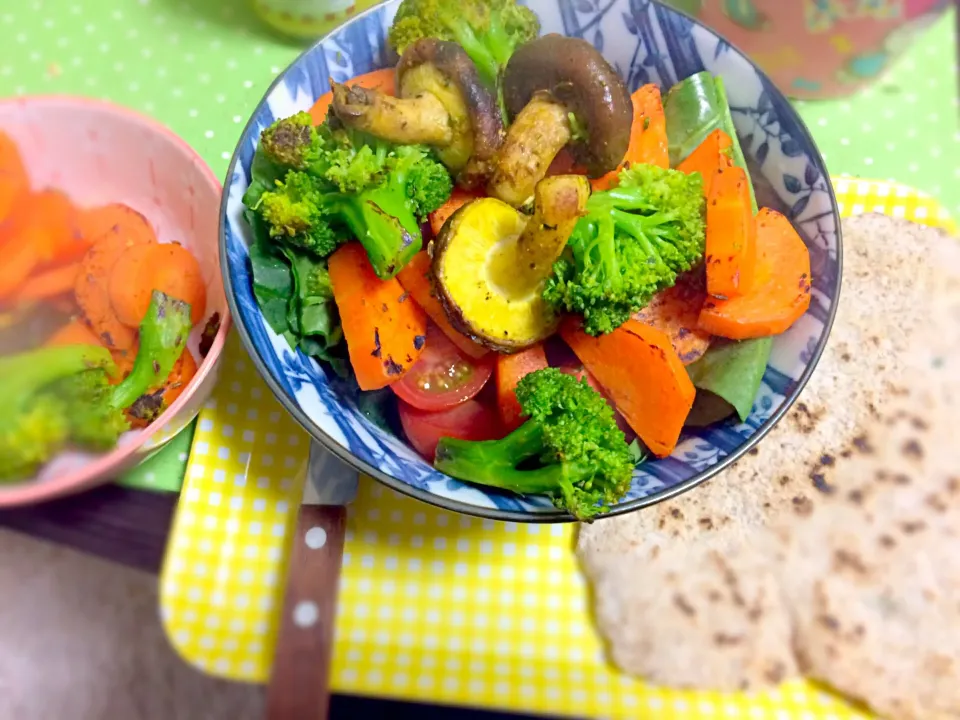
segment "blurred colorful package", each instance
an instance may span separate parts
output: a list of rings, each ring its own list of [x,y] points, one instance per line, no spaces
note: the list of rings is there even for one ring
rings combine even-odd
[[[325,35],[354,15],[379,3],[382,0],[253,0],[253,6],[256,13],[263,21],[281,33],[295,38],[308,39],[319,38]]]
[[[664,0],[669,4],[699,19],[753,58],[784,92],[793,97],[807,99],[835,98],[848,95],[876,79],[903,50],[947,9],[950,0]]]

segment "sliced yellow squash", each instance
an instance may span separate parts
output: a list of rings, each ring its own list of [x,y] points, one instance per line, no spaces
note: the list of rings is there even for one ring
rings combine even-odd
[[[555,332],[557,317],[542,298],[542,288],[584,208],[591,189],[586,177],[570,175],[547,178],[537,185],[535,196],[535,215],[529,219],[508,204],[493,198],[481,198],[465,205],[448,220],[440,234],[434,249],[433,270],[441,300],[453,326],[476,341],[501,352],[514,352],[539,342]]]

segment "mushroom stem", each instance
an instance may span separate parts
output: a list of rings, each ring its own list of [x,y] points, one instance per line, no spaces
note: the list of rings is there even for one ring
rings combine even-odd
[[[410,98],[396,98],[376,91],[355,86],[349,87],[343,84],[333,84],[333,108],[339,119],[346,125],[396,144],[421,144],[445,146],[452,142],[453,134],[448,111],[437,97],[427,92]]]
[[[538,93],[532,97],[529,103],[522,109],[509,129],[496,161],[494,173],[488,186],[489,194],[515,207],[520,207],[532,199],[537,183],[545,176],[550,165],[558,153],[570,142],[572,135],[567,108],[546,94]]]
[[[579,175],[560,175],[544,179],[536,185],[534,197],[534,213],[513,245],[508,248],[500,248],[500,252],[491,259],[489,267],[490,280],[500,286],[509,297],[519,297],[540,291],[543,281],[552,274],[555,261],[560,257],[575,226],[584,213],[591,191],[591,186],[586,177]]]

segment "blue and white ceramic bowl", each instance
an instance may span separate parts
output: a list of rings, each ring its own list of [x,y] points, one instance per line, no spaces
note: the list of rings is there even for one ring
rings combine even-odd
[[[777,338],[759,395],[747,423],[730,422],[687,435],[671,457],[645,463],[637,469],[629,495],[610,511],[613,515],[649,505],[687,490],[717,473],[760,441],[793,402],[812,373],[827,339],[839,296],[842,256],[837,204],[821,156],[798,115],[769,79],[740,52],[686,15],[649,0],[527,0],[540,17],[543,33],[555,32],[587,39],[618,69],[631,91],[650,81],[666,88],[702,69],[724,77],[739,138],[750,161],[761,204],[781,210],[792,220],[810,249],[814,284],[811,308],[787,333]],[[394,63],[385,35],[399,2],[393,0],[358,16],[310,48],[281,74],[253,113],[232,159],[221,210],[221,263],[231,309],[244,342],[264,378],[285,407],[315,439],[346,462],[399,491],[450,510],[497,519],[531,522],[571,520],[543,498],[524,499],[463,484],[436,471],[402,440],[378,428],[359,413],[353,398],[319,364],[294,350],[268,327],[253,295],[247,247],[251,235],[240,213],[259,133],[275,120],[309,108],[329,88],[328,77],[341,81]]]

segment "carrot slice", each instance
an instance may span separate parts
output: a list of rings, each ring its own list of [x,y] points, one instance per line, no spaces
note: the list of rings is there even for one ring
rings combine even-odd
[[[70,315],[79,314],[79,308],[76,303],[75,296],[72,291],[68,294],[62,295],[51,298],[46,301],[48,305],[64,315]]]
[[[684,160],[677,166],[677,170],[689,174],[699,172],[703,178],[704,194],[709,199],[715,176],[721,169],[733,167],[733,158],[732,141],[728,134],[718,127]]]
[[[107,234],[122,235],[134,243],[149,242],[156,242],[156,235],[149,221],[142,215],[128,206],[121,203],[114,203],[103,206],[79,210],[77,220],[77,231],[80,237],[92,244]]]
[[[668,336],[674,349],[685,366],[699,359],[710,347],[712,336],[698,327],[698,323],[700,312],[706,299],[706,293],[686,282],[680,281],[674,286],[655,295],[647,306],[633,316],[637,321],[660,330]]]
[[[484,196],[483,194],[464,190],[459,188],[455,188],[446,203],[429,215],[429,220],[431,228],[435,236],[439,235],[443,226],[449,218],[451,216],[464,205],[471,201]]]
[[[176,243],[144,243],[127,248],[118,259],[110,273],[109,284],[110,301],[117,320],[131,328],[138,328],[149,307],[152,291],[159,290],[191,305],[191,321],[195,325],[202,321],[206,308],[206,287],[198,261],[187,249]]]
[[[543,344],[538,344],[514,354],[497,356],[496,377],[496,383],[499,412],[505,429],[512,431],[522,424],[522,409],[517,399],[515,390],[520,380],[528,374],[549,367]]]
[[[23,241],[32,243],[37,247],[43,263],[78,260],[83,253],[78,254],[75,246],[77,210],[65,194],[57,190],[47,189],[35,194],[30,204],[30,216],[25,226],[21,229]]]
[[[750,181],[745,171],[738,167],[729,167],[716,172],[707,204],[706,248],[705,261],[708,293],[716,297],[729,298],[741,296],[750,290],[754,277],[756,262],[756,224],[753,217],[750,190]]]
[[[80,262],[74,262],[70,264],[58,267],[39,273],[29,278],[18,291],[16,296],[18,301],[33,301],[50,299],[71,292],[75,286],[80,267]]]
[[[17,242],[16,237],[7,237],[0,245],[0,257],[4,258],[0,266],[0,303],[12,298],[26,281],[34,270],[41,262],[41,258],[35,246],[27,243]]]
[[[382,388],[400,379],[419,358],[425,343],[427,320],[425,313],[416,303],[408,301],[407,295],[397,279],[381,280],[377,277],[362,246],[358,243],[352,242],[342,246],[329,258],[328,268],[351,363],[361,390],[372,390]]]
[[[195,359],[189,349],[185,349],[178,360],[167,380],[163,394],[164,407],[170,407],[188,386],[197,373],[198,367]]]
[[[154,243],[141,243],[125,248],[111,269],[108,280],[108,288],[111,307],[117,319],[126,326],[135,329],[143,318],[150,301],[152,290],[152,268],[150,262],[150,257],[154,249],[161,246]]]
[[[14,140],[7,134],[0,130],[0,222],[5,221],[17,206],[22,195],[29,190],[29,179],[19,150]]]
[[[775,211],[763,207],[756,217],[756,245],[757,259],[754,279],[750,290],[740,297],[728,299],[708,298],[700,315],[699,328],[723,337],[738,340],[774,335],[784,332],[806,312],[810,304],[811,280],[809,253],[806,246],[786,217]]]
[[[561,325],[561,336],[600,384],[631,427],[654,455],[664,457],[672,453],[678,441],[680,433],[692,407],[696,392],[684,366],[666,334],[655,328],[632,319],[611,333],[593,338],[582,331],[578,320],[570,319]]]
[[[97,336],[83,320],[76,318],[60,329],[49,338],[44,344],[45,347],[49,347],[75,345],[80,345],[103,346],[100,340]]]
[[[666,131],[666,121],[659,87],[653,84],[646,84],[630,95],[633,105],[633,121],[628,149],[623,160],[618,168],[597,179],[591,181],[594,191],[605,190],[616,185],[619,172],[630,164],[651,164],[664,168],[669,168],[668,141]]]
[[[115,224],[108,229],[83,257],[75,288],[77,301],[87,320],[106,346],[115,349],[125,350],[132,348],[136,337],[135,331],[120,321],[113,310],[109,290],[111,274],[117,262],[127,249],[140,243],[156,243],[156,238],[148,224],[149,232],[122,232],[122,224]]]
[[[431,260],[427,251],[421,251],[398,273],[397,278],[403,288],[448,338],[463,352],[470,357],[477,359],[487,356],[490,351],[456,330],[451,324],[441,303],[435,294],[431,278]]]
[[[396,72],[394,67],[388,67],[357,76],[345,82],[349,86],[358,86],[362,88],[379,90],[382,94],[395,95],[396,91]],[[329,91],[317,99],[315,103],[308,111],[315,125],[320,125],[325,121],[333,98],[332,91]]]
[[[0,266],[0,300],[9,299],[35,269],[52,261],[60,260],[62,251],[74,240],[75,209],[64,194],[54,190],[46,190],[41,192],[21,195],[17,206],[0,229],[0,257],[4,258]]]

